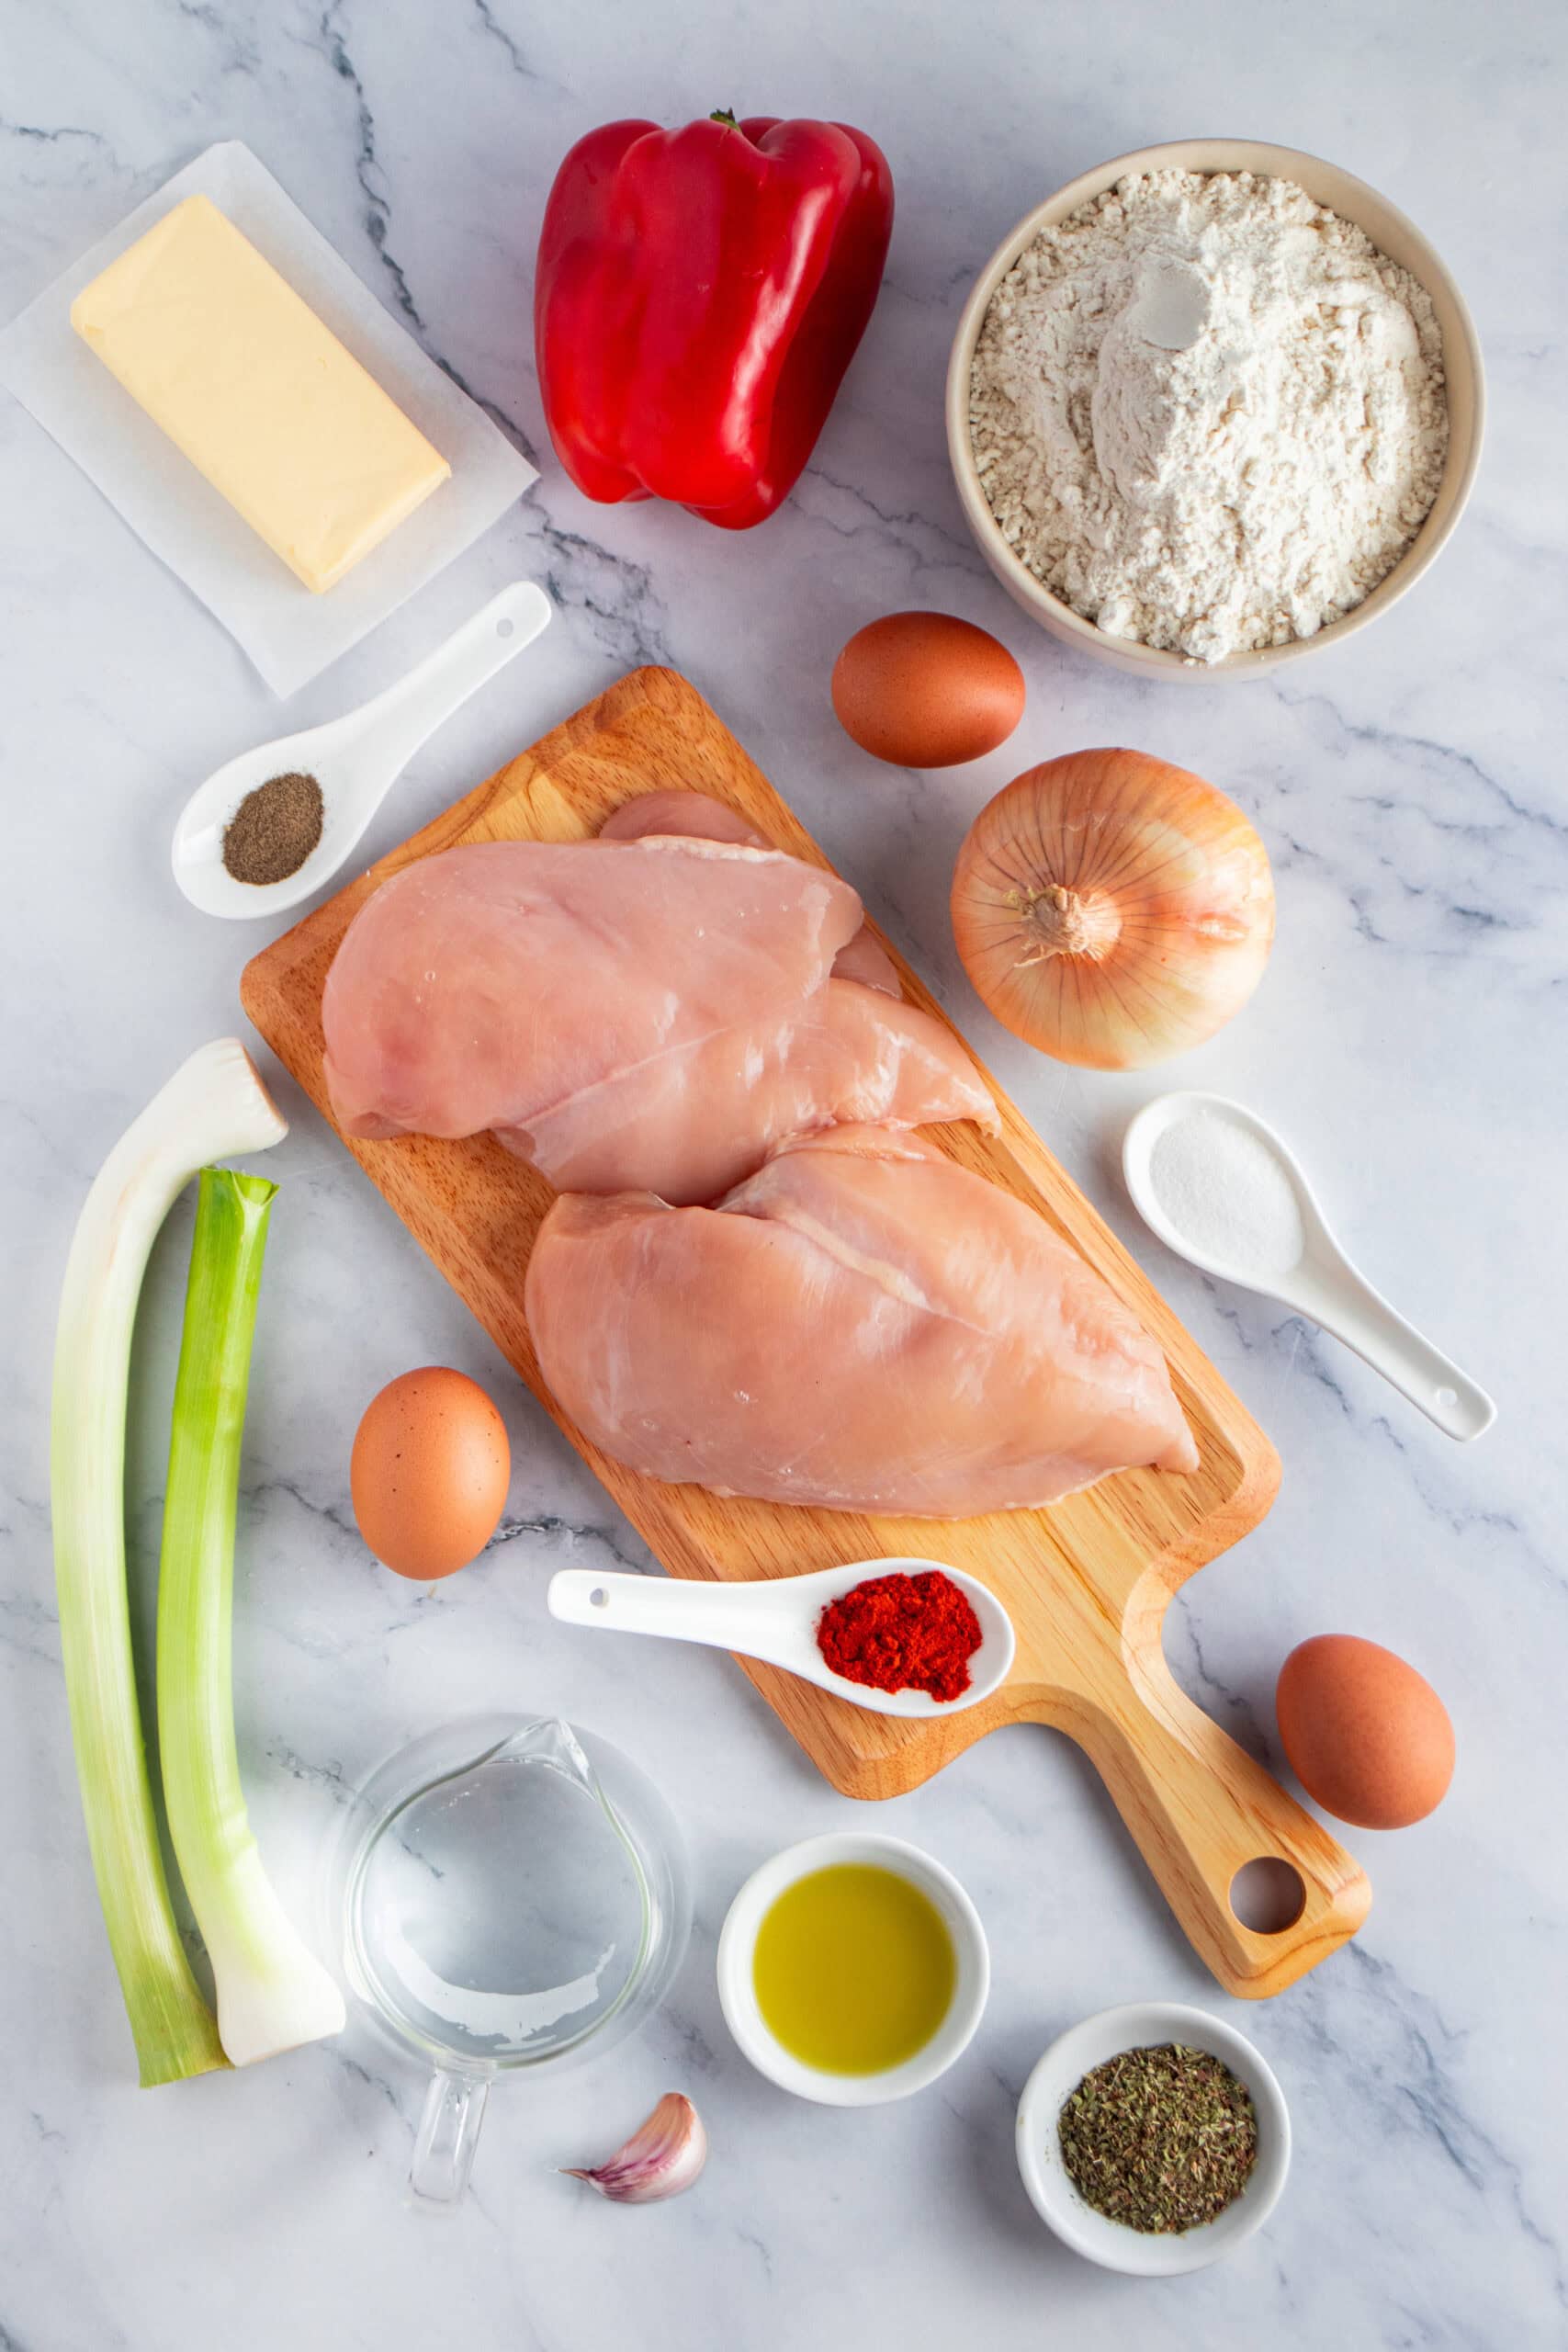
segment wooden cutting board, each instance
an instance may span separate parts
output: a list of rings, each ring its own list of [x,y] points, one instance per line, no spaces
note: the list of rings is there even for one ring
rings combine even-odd
[[[1160,1340],[1201,1454],[1193,1476],[1131,1470],[1053,1507],[951,1522],[778,1506],[652,1482],[613,1463],[561,1419],[541,1381],[523,1315],[524,1271],[534,1234],[553,1196],[547,1184],[488,1137],[344,1142],[671,1574],[713,1579],[781,1576],[885,1555],[933,1556],[982,1577],[1010,1608],[1019,1639],[1013,1676],[992,1702],[935,1723],[906,1723],[869,1713],[770,1668],[740,1661],[786,1724],[839,1790],[864,1799],[906,1792],[998,1724],[1032,1720],[1067,1732],[1089,1755],[1194,1946],[1230,1992],[1257,1998],[1280,1990],[1356,1932],[1371,1899],[1355,1861],[1179,1689],[1163,1660],[1160,1628],[1169,1597],[1189,1575],[1256,1526],[1276,1494],[1280,1465],[1271,1445],[1129,1256],[998,1088],[1003,1134],[992,1140],[966,1124],[929,1131],[958,1162],[1019,1194],[1068,1238]],[[829,862],[734,738],[684,678],[648,667],[625,678],[254,957],[242,978],[242,1001],[258,1031],[329,1120],[320,1006],[326,972],[348,922],[381,881],[412,861],[461,842],[508,838],[584,839],[626,797],[671,785],[697,788],[733,804],[775,844],[820,866]],[[1285,1861],[1301,1878],[1303,1902],[1294,1925],[1268,1936],[1241,1925],[1229,1901],[1234,1873],[1258,1857]],[[913,972],[896,956],[908,999],[944,1017]],[[1049,1867],[1031,1850],[1020,1869]]]

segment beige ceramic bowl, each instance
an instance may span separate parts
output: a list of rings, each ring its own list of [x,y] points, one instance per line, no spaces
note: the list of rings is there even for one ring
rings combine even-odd
[[[950,457],[966,519],[988,566],[1017,603],[1055,636],[1139,676],[1204,682],[1251,678],[1337,642],[1389,608],[1432,563],[1455,526],[1472,487],[1482,447],[1484,400],[1482,357],[1473,324],[1454,280],[1427,241],[1406,218],[1369,186],[1332,164],[1297,151],[1256,141],[1210,139],[1173,141],[1122,155],[1077,178],[1031,212],[1006,238],[982,273],[961,318],[947,374],[946,413]],[[1001,279],[1033,238],[1132,175],[1173,168],[1208,174],[1242,171],[1292,180],[1318,202],[1361,227],[1379,249],[1412,273],[1432,299],[1442,336],[1450,424],[1448,461],[1436,500],[1413,546],[1362,605],[1310,638],[1205,664],[1102,633],[1046,589],[1010,548],[988,506],[973,457],[968,426],[969,386],[974,355],[986,314]]]

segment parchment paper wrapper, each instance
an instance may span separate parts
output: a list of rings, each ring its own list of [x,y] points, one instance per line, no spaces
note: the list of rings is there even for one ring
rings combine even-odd
[[[135,209],[0,333],[0,378],[146,543],[228,629],[275,694],[290,695],[356,644],[476,540],[536,480],[536,471],[471,399],[458,389],[358,278],[243,143],[213,145]],[[321,596],[307,590],[145,414],[70,326],[74,295],[177,202],[195,193],[205,193],[273,265],[451,464],[452,476],[337,585]]]

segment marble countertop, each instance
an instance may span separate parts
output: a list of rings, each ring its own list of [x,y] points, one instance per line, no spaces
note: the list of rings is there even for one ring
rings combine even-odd
[[[1285,1481],[1272,1515],[1172,1607],[1168,1647],[1180,1680],[1244,1745],[1282,1770],[1270,1693],[1284,1652],[1323,1629],[1382,1639],[1430,1676],[1457,1723],[1460,1771],[1444,1809],[1404,1836],[1346,1835],[1375,1883],[1375,1908],[1354,1945],[1261,2008],[1228,2001],[1185,1944],[1097,1781],[1065,1739],[1015,1729],[871,1816],[833,1793],[722,1656],[576,1638],[543,1615],[547,1572],[647,1555],[383,1204],[291,1088],[247,1438],[236,1615],[237,1712],[254,1823],[281,1887],[310,1917],[320,1853],[355,1781],[402,1739],[452,1713],[498,1705],[568,1713],[640,1757],[684,1817],[694,1858],[698,1924],[663,2014],[604,2065],[496,2093],[468,2205],[442,2223],[402,2201],[421,2083],[363,2030],[242,2075],[140,2093],[87,1866],[61,1683],[47,1519],[47,1367],[62,1261],[85,1188],[111,1140],[190,1046],[240,1024],[234,983],[257,934],[205,922],[168,883],[168,831],[192,780],[287,720],[230,642],[18,408],[0,404],[0,737],[6,778],[7,1046],[0,1087],[7,1233],[0,1590],[0,2344],[11,2352],[379,2351],[461,2343],[468,2352],[792,2352],[804,2346],[1342,2346],[1533,2352],[1566,2340],[1562,1856],[1564,1153],[1562,910],[1568,884],[1561,427],[1563,37],[1527,0],[1257,10],[1235,0],[947,9],[927,0],[529,9],[524,0],[60,3],[11,19],[0,112],[0,314],[7,316],[183,161],[220,136],[248,141],[383,300],[538,457],[543,480],[467,557],[288,708],[303,725],[375,690],[512,575],[538,576],[559,607],[547,638],[434,741],[406,776],[368,845],[383,849],[635,662],[673,662],[708,695],[855,884],[1279,1443]],[[1001,233],[1046,191],[1111,153],[1201,130],[1245,132],[1331,155],[1404,207],[1449,260],[1475,309],[1491,378],[1491,440],[1472,505],[1450,550],[1413,596],[1351,643],[1249,688],[1147,688],[1039,637],[987,575],[964,532],[942,448],[940,386],[964,291]],[[530,260],[545,187],[570,141],[616,114],[678,119],[728,102],[863,122],[891,155],[899,220],[875,322],[797,495],[754,537],[733,539],[673,511],[592,507],[568,486],[544,439],[529,338]],[[955,962],[944,909],[953,852],[982,799],[1029,760],[1106,741],[1136,742],[1213,777],[1257,818],[1278,875],[1280,942],[1253,1008],[1168,1077],[1099,1078],[1035,1058],[983,1016]],[[739,1879],[781,1843],[867,1816],[958,1867],[991,1933],[996,1988],[976,2043],[941,2086],[904,2107],[837,2114],[773,2091],[729,2045],[712,1982],[717,1925]],[[1046,2235],[1020,2188],[1010,2143],[1016,2096],[1044,2042],[1089,2008],[1148,1996],[1205,2004],[1257,2036],[1292,2103],[1295,2166],[1273,2222],[1230,2264],[1165,2286],[1100,2275]],[[1498,1426],[1474,1448],[1453,1447],[1353,1358],[1261,1300],[1205,1283],[1137,1229],[1111,1171],[1126,1115],[1171,1080],[1235,1092],[1284,1127],[1372,1278],[1496,1393]],[[502,1400],[517,1463],[507,1521],[489,1557],[446,1586],[409,1589],[370,1565],[347,1510],[347,1449],[361,1406],[387,1377],[428,1360],[467,1367]],[[837,647],[865,618],[909,604],[954,610],[997,630],[1026,665],[1031,707],[1016,741],[973,769],[919,776],[874,766],[836,731],[825,689]],[[667,2209],[610,2209],[547,2169],[604,2154],[668,2086],[699,2101],[715,2149],[702,2189]],[[127,1488],[138,1580],[152,1566],[188,1205],[155,1260]]]

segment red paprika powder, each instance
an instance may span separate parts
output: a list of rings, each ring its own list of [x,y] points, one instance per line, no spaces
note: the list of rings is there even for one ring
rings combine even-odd
[[[865,1579],[824,1610],[817,1629],[818,1645],[828,1666],[846,1679],[888,1692],[916,1688],[939,1702],[953,1702],[971,1686],[967,1659],[981,1645],[982,1632],[976,1611],[963,1589],[938,1569],[910,1575],[895,1573]]]

